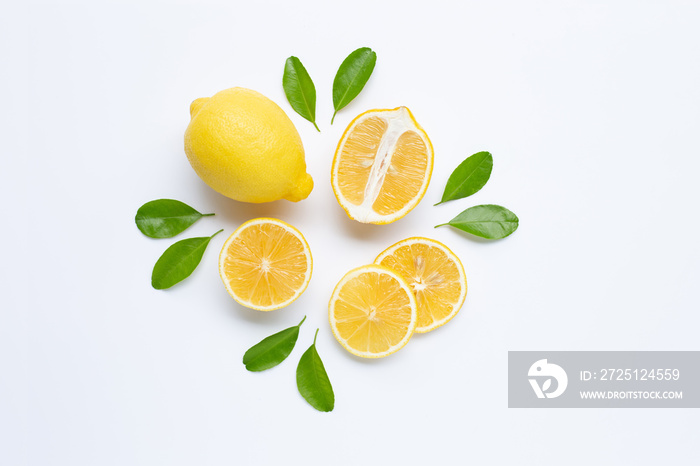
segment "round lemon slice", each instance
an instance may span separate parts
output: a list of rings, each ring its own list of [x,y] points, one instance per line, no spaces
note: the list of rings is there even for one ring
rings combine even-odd
[[[226,240],[219,257],[219,270],[221,278],[229,294],[241,305],[261,311],[270,311],[286,306],[295,300],[307,289],[312,273],[312,258],[309,246],[302,234],[295,228],[283,221],[271,218],[257,218],[244,223]]]
[[[362,223],[387,224],[400,219],[416,206],[423,197],[429,183],[433,166],[433,148],[429,139],[406,106],[393,109],[380,109],[367,111],[354,119],[344,133],[337,147],[333,162],[331,176],[332,185],[336,198],[349,217]]]
[[[418,315],[417,325],[415,331],[422,334],[431,331],[450,321],[458,312],[464,303],[467,292],[467,281],[463,267],[458,257],[445,245],[435,240],[421,237],[412,237],[401,241],[389,247],[375,259],[375,263],[388,267],[401,275],[412,289],[416,299]]]
[[[340,344],[352,354],[366,358],[380,358],[393,353],[404,347],[413,334],[417,319],[416,302],[412,291],[404,279],[393,270],[379,265],[367,265],[350,271],[340,281],[335,288],[329,303],[329,319],[332,332]]]

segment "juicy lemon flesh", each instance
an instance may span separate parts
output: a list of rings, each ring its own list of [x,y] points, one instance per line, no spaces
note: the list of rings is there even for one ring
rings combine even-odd
[[[426,144],[415,131],[407,131],[400,136],[397,142],[379,194],[373,204],[373,211],[383,215],[389,215],[401,209],[417,196],[424,178],[428,162]]]
[[[415,243],[399,247],[389,255],[383,258],[379,264],[393,269],[402,276],[413,290],[416,300],[418,315],[416,331],[421,332],[443,322],[453,314],[455,306],[461,305],[462,287],[460,280],[460,271],[457,264],[441,249],[427,244]]]
[[[338,335],[350,347],[361,353],[382,353],[390,350],[404,340],[411,327],[411,299],[398,281],[386,273],[366,272],[353,278],[344,284],[334,305],[334,313]]]
[[[386,131],[388,124],[383,118],[375,117],[370,117],[358,124],[348,136],[340,156],[338,175],[340,192],[347,201],[354,205],[361,205],[364,199],[366,185],[374,162],[381,137]]]
[[[400,119],[385,117],[380,113],[376,116],[370,116],[359,122],[350,131],[340,152],[337,175],[340,194],[346,201],[355,206],[364,206],[381,215],[390,215],[401,210],[418,196],[423,186],[429,163],[428,147],[422,137],[416,131],[409,129]]]
[[[223,261],[222,270],[229,287],[242,303],[264,308],[276,305],[291,300],[305,282],[307,272],[307,257],[304,245],[301,240],[281,226],[270,223],[253,224],[246,228],[229,244]]]

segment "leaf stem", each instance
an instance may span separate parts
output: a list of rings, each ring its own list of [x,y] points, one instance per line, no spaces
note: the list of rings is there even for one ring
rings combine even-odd
[[[209,213],[205,214],[202,214],[202,217],[213,216],[216,214],[214,213]]]
[[[210,238],[213,238],[214,237],[223,231],[225,230],[221,229],[220,230],[213,234]]]
[[[321,132],[320,130],[315,122],[316,121],[312,121],[312,123],[319,133],[320,132]]]
[[[442,224],[437,225],[433,228],[437,228],[442,226],[449,225],[449,223],[444,223]]]
[[[304,316],[304,317],[300,323],[299,323],[297,327],[300,327],[302,325],[306,318],[306,316]]]
[[[446,202],[442,200],[437,203],[433,205],[436,206],[442,204],[444,202]]]
[[[331,125],[333,125],[333,122],[335,117],[337,113],[337,109],[332,116]]]
[[[319,328],[317,328],[314,338],[313,345],[317,344],[316,343],[316,339],[319,331]]]

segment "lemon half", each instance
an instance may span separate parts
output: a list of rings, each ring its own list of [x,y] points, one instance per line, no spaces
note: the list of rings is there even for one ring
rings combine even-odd
[[[219,270],[221,278],[229,294],[241,305],[261,311],[270,311],[286,306],[295,300],[306,290],[311,278],[313,262],[309,246],[301,232],[284,221],[271,218],[257,218],[244,223],[224,243],[219,259]]]
[[[393,109],[370,110],[356,117],[349,125],[338,144],[332,165],[331,180],[336,198],[349,217],[362,223],[385,224],[393,222],[403,217],[418,204],[425,194],[433,170],[433,147],[427,135],[406,106]]]

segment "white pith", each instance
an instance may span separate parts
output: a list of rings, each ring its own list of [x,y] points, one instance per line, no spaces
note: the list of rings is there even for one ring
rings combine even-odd
[[[271,218],[257,218],[244,223],[231,234],[222,247],[219,259],[219,272],[223,282],[228,292],[239,304],[256,310],[265,311],[269,311],[279,309],[286,306],[297,299],[307,288],[311,278],[312,272],[312,258],[309,246],[302,234],[295,228],[288,224],[279,220]],[[304,246],[308,272],[305,275],[305,280],[290,298],[281,303],[273,304],[269,306],[261,306],[253,304],[239,297],[225,278],[224,267],[224,253],[228,250],[228,246],[247,228],[259,224],[274,224],[284,229],[299,239]],[[261,267],[266,268],[265,259]]]
[[[359,205],[355,205],[346,200],[341,193],[338,181],[339,159],[345,145],[345,138],[337,150],[333,165],[333,188],[341,204],[351,218],[364,223],[388,223],[405,215],[421,200],[427,188],[432,170],[432,147],[423,130],[417,126],[406,107],[400,107],[394,110],[385,110],[366,113],[357,118],[345,132],[344,138],[351,134],[356,126],[369,118],[376,117],[384,119],[388,125],[379,145],[365,189],[363,202]],[[423,140],[426,147],[428,161],[427,165],[428,169],[417,195],[400,210],[388,215],[383,215],[374,211],[372,207],[380,193],[386,174],[391,167],[391,160],[398,138],[407,131],[415,131]]]
[[[329,302],[329,320],[332,332],[339,343],[347,350],[357,356],[368,358],[381,358],[397,351],[407,344],[414,332],[417,320],[417,307],[414,295],[407,283],[399,274],[388,268],[380,265],[369,265],[354,269],[347,273],[339,282],[336,286]],[[407,292],[411,308],[411,321],[406,335],[400,342],[381,353],[363,352],[350,347],[340,336],[336,326],[337,322],[333,313],[334,303],[338,300],[340,292],[345,284],[355,278],[366,273],[378,273],[388,275],[397,280],[403,290]],[[370,319],[373,317],[370,313]]]

